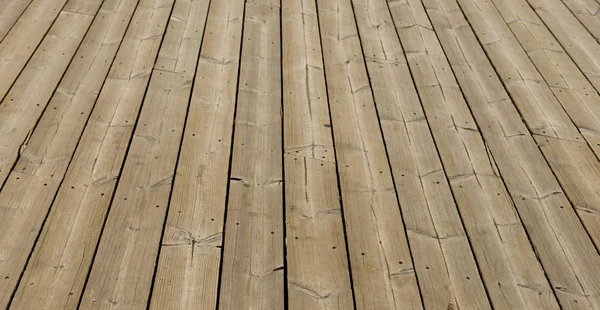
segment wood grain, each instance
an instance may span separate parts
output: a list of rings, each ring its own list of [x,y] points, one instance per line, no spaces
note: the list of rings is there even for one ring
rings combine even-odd
[[[221,261],[222,241],[233,125],[244,9],[244,0],[211,1],[190,104],[186,128],[182,143],[170,207],[163,238],[151,306],[154,309],[188,308],[215,309],[218,298],[217,291],[219,284],[219,268]]]
[[[600,245],[600,194],[597,190],[600,179],[600,162],[596,159],[600,153],[595,154],[589,146],[595,139],[586,140],[571,119],[577,118],[580,111],[585,110],[585,105],[571,110],[575,114],[569,115],[562,106],[575,105],[574,102],[560,102],[564,97],[556,96],[500,15],[492,3],[477,3],[471,0],[457,0],[483,46],[489,59],[494,66],[523,119],[570,201],[574,206],[596,245]]]
[[[193,75],[184,72],[194,72],[199,53],[209,1],[198,1],[194,3],[179,0],[171,12],[172,2],[163,3],[161,7],[165,9],[165,13],[158,22],[157,30],[163,30],[166,16],[171,13],[165,37],[181,44],[174,44],[180,51],[173,52],[172,46],[166,49],[166,55],[160,49],[158,59],[169,58],[184,65],[167,68],[173,71],[155,68],[152,73],[142,107],[107,218],[84,292],[81,307],[86,308],[103,308],[110,304],[131,308],[146,308],[149,299],[167,210],[169,203],[175,169],[193,84]],[[194,18],[184,16],[191,7]],[[156,49],[147,56],[156,58]],[[162,38],[162,34],[153,36],[158,40]]]
[[[416,1],[400,1],[390,3],[390,9],[407,57],[408,62],[438,149],[471,244],[491,302],[495,309],[558,309],[558,303],[531,246],[522,224],[486,144],[468,107],[435,33],[431,27],[423,9]]]
[[[45,186],[28,188],[23,191],[16,187],[19,183],[9,182],[3,189],[0,196],[7,195],[17,196],[13,193],[22,192],[21,198],[39,195],[54,198],[65,175],[99,93],[138,2],[120,1],[105,1],[102,7],[103,11],[94,22],[84,40],[50,102],[50,109],[46,109],[14,169],[13,173],[26,173],[44,182]],[[45,225],[19,286],[11,305],[17,308],[40,308],[44,306],[60,308],[73,305],[71,286],[56,284],[65,281],[64,270],[71,267],[70,262],[66,264],[62,256],[64,249],[57,246],[65,236],[59,235],[60,229],[51,224],[61,221],[53,219],[59,216],[52,209],[48,216],[49,225]],[[45,215],[54,201],[49,198],[29,207],[29,211]],[[39,233],[41,221],[35,226],[25,227]],[[24,246],[22,250],[31,250]],[[13,266],[13,270],[21,270]]]
[[[547,275],[563,308],[596,307],[599,297],[597,289],[599,276],[595,276],[600,270],[587,266],[598,265],[600,258],[574,210],[546,162],[491,65],[455,1],[433,1],[426,2],[427,12],[438,35],[446,54],[484,138],[497,164]]]
[[[490,309],[489,303],[466,235],[443,168],[417,93],[387,5],[385,1],[374,1],[352,0],[364,54],[387,150],[412,253],[414,259],[419,285],[425,308],[442,309],[455,307],[459,308]]]
[[[288,304],[291,309],[348,309],[353,307],[353,298],[346,251],[342,213],[338,188],[334,149],[324,73],[316,4],[314,0],[287,1],[282,8],[283,81],[284,117],[284,154],[287,240],[287,266]]]
[[[230,177],[230,182],[225,229],[219,309],[280,309],[284,307],[284,242],[283,193],[281,119],[282,107],[281,86],[280,9],[278,1],[246,1],[243,41],[240,63],[240,72]],[[237,294],[237,292],[249,292],[246,294]]]
[[[349,0],[323,1],[317,1],[329,98],[344,212],[350,262],[357,309],[382,309],[387,308],[420,309],[422,305],[403,223],[398,206],[398,202],[373,100],[351,4]]]
[[[33,0],[2,0],[0,3],[0,43],[11,29],[24,12],[32,1]]]

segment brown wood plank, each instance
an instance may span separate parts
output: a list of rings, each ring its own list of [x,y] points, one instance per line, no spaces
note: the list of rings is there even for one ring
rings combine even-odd
[[[500,15],[492,2],[478,3],[472,0],[457,0],[470,24],[512,98],[529,129],[569,199],[573,204],[596,245],[600,249],[600,192],[597,187],[600,182],[600,163],[594,153],[588,144],[592,144],[595,138],[587,141],[570,119],[578,117],[580,111],[585,111],[585,106],[572,109],[573,115],[569,115],[563,107],[575,102],[559,102],[565,98],[556,96]]]
[[[191,1],[176,1],[174,11],[179,15],[171,16],[166,35],[170,42],[180,42],[178,51],[173,53],[172,46],[166,47],[167,55],[162,55],[162,47],[159,54],[162,59],[169,58],[186,66],[173,66],[171,72],[155,68],[152,72],[147,92],[112,203],[82,299],[82,308],[103,308],[110,304],[131,308],[146,308],[150,296],[154,272],[171,192],[173,179],[193,83],[193,75],[198,57],[209,4],[209,0],[196,2],[191,12]],[[172,2],[161,5],[170,10]]]
[[[600,309],[600,113],[600,0],[4,0],[0,2],[0,309],[93,308],[218,309]]]
[[[78,214],[79,204],[65,205],[65,201],[74,202],[70,200],[61,201],[60,198],[70,198],[62,192],[59,196],[59,201],[50,213],[48,221],[50,224],[45,226],[41,240],[35,252],[13,303],[28,308],[36,308],[36,305],[51,305],[51,308],[61,308],[67,305],[77,304],[88,271],[88,267],[76,270],[70,267],[78,265],[89,266],[89,260],[97,240],[97,231],[92,231],[91,237],[84,234],[78,239],[73,238],[78,231],[75,222],[80,221],[82,225],[79,229],[83,229],[87,231],[86,222],[91,216],[93,221],[102,221],[104,213],[100,212],[90,214],[89,210],[84,210]],[[94,63],[84,81],[83,86],[77,84],[77,74],[67,75],[65,87],[74,87],[78,92],[73,100],[73,104],[83,104],[83,99],[93,102],[98,89],[94,90],[85,88],[88,82],[94,82],[99,89],[104,79],[94,75],[100,74],[104,77],[111,64],[104,59],[104,54],[110,53],[112,58],[126,29],[137,2],[121,1],[112,1],[111,5],[105,5],[102,11],[113,18],[99,19],[110,23],[111,27],[96,34],[94,44],[87,47],[85,41],[83,47],[86,50],[103,46],[95,57],[85,56],[94,59]],[[184,20],[171,20],[171,25],[175,30],[168,31],[167,37],[184,40],[183,30],[176,26]],[[132,27],[140,23],[140,18],[145,18],[144,13],[153,13],[143,6],[154,5],[150,3],[142,3]],[[187,44],[199,46],[201,34],[194,36],[186,36]],[[132,30],[129,35],[145,37],[141,31]],[[88,159],[76,159],[74,164],[83,169],[82,162]],[[90,245],[89,250],[77,248],[83,242]],[[185,1],[178,1],[178,8],[190,6]],[[70,128],[66,127],[59,132],[68,137]],[[87,98],[79,93],[83,89],[94,93],[86,93]],[[51,140],[60,145],[61,135]],[[67,178],[67,182],[76,180],[72,173]],[[75,67],[86,71],[89,66],[83,65]],[[43,170],[53,168],[50,161]],[[200,25],[191,29],[202,29],[202,21],[199,21]],[[84,256],[83,260],[79,261],[82,249]],[[53,155],[44,152],[43,147],[40,154]],[[141,27],[149,27],[144,22]],[[118,61],[122,65],[123,56]],[[33,286],[27,284],[32,282],[37,284]],[[95,193],[105,197],[104,193]],[[69,248],[70,244],[75,244],[73,248]],[[99,185],[101,191],[106,189]],[[110,33],[119,37],[113,38]],[[176,44],[178,40],[170,40]],[[92,120],[98,120],[95,115]],[[105,200],[99,203],[107,203]],[[76,105],[73,110],[78,109]],[[71,80],[71,76],[76,80]],[[65,117],[70,114],[65,113]]]
[[[151,79],[146,99],[134,135],[107,220],[84,294],[82,308],[102,308],[111,303],[124,307],[141,308],[147,306],[156,258],[171,187],[171,180],[173,176],[192,80],[191,76],[170,72],[155,71]]]
[[[590,33],[596,40],[600,42],[600,2],[593,0],[562,0],[563,2],[581,23]]]
[[[558,99],[590,146],[596,154],[600,154],[600,96],[575,63],[532,9],[519,0],[494,0],[493,2],[505,21],[509,26],[522,47],[527,53]]]
[[[597,307],[600,296],[598,291],[600,278],[600,270],[589,266],[600,266],[600,258],[571,205],[559,185],[505,90],[455,1],[426,1],[427,12],[439,37],[446,54],[485,140],[488,145],[508,188],[538,255],[563,308],[588,308]]]
[[[119,1],[106,1],[90,29],[45,112],[22,153],[9,179],[24,174],[45,186],[25,188],[18,182],[8,182],[0,193],[0,197],[12,197],[14,203],[19,201],[28,214],[23,217],[36,217],[35,225],[19,227],[19,221],[10,222],[11,229],[31,231],[33,239],[39,231],[42,221],[50,206],[67,169],[87,120],[122,39],[137,2]],[[60,258],[48,257],[52,255],[61,255],[64,251],[54,243],[56,235],[50,234],[50,238],[42,238],[37,244],[38,250],[34,252],[28,268],[12,303],[12,307],[36,309],[45,305],[60,308],[67,306],[70,287],[55,285],[61,282],[62,273],[54,267],[61,265]],[[22,237],[13,241],[21,246],[13,246],[9,256],[24,260],[10,262],[7,270],[14,282],[6,286],[6,290],[14,290],[18,280],[16,276],[24,268],[26,254],[30,253],[32,240],[24,242]],[[45,226],[42,236],[47,236],[49,231],[59,228],[50,224]],[[29,201],[26,197],[48,197],[35,201]],[[49,222],[53,223],[54,214],[51,213]]]
[[[499,1],[493,1],[505,20],[509,25],[517,38],[549,85],[556,96],[596,155],[600,154],[600,96],[583,73],[579,69],[573,60],[536,14],[532,8],[520,1]],[[579,204],[579,214],[587,223],[587,229],[594,238],[597,248],[599,247],[600,233],[597,226],[589,225],[598,222],[598,214],[584,204]],[[575,181],[586,183],[590,186],[596,185],[588,181],[588,176],[595,177],[586,172],[584,178]],[[567,154],[585,165],[581,160],[590,156],[580,156]],[[585,193],[581,199],[576,197],[578,201],[595,197],[597,193],[588,197]],[[595,162],[592,158],[591,165]]]
[[[5,181],[11,169],[19,157],[22,150],[27,144],[32,131],[48,103],[94,19],[93,15],[89,15],[91,8],[87,7],[83,12],[70,12],[65,11],[59,14],[55,23],[41,44],[39,49],[25,68],[8,94],[0,104],[0,185]],[[87,0],[95,5],[93,14],[98,11],[103,1],[99,0]],[[0,72],[7,74],[10,80],[10,69],[4,68],[0,62]],[[13,63],[10,61],[5,64]]]
[[[359,32],[381,125],[404,219],[419,281],[419,285],[425,308],[444,309],[451,307],[481,309],[490,309],[489,302],[443,168],[409,70],[403,50],[393,24],[386,2],[381,0],[370,1],[362,0],[353,0]]]
[[[244,10],[244,0],[229,0],[211,2],[192,96],[173,189],[173,194],[163,237],[151,305],[152,309],[216,309],[223,229],[234,113]]]
[[[4,39],[6,35],[22,15],[32,1],[33,0],[2,0],[0,3],[0,43]]]
[[[384,309],[389,308],[418,309],[422,307],[411,256],[406,238],[392,177],[367,75],[351,3],[347,0],[323,1],[317,1],[329,98],[336,151],[348,244],[357,309]]]
[[[280,14],[279,1],[246,1],[243,42],[233,145],[229,195],[226,220],[223,262],[219,301],[219,309],[280,309],[284,307],[284,239],[282,154],[281,109],[281,81]]]
[[[577,19],[561,0],[524,0],[519,2],[518,6],[526,10],[528,5],[533,9],[546,26],[553,34],[574,61],[598,91],[600,91],[600,44]]]
[[[558,305],[540,264],[537,260],[522,224],[474,120],[471,114],[434,31],[431,27],[425,13],[417,1],[390,2],[390,9],[407,56],[421,100],[457,203],[491,301],[495,309],[558,309]]]
[[[286,221],[287,233],[287,266],[288,304],[290,309],[353,309],[353,302],[337,178],[335,159],[323,66],[318,19],[315,0],[296,0],[286,2],[282,9],[283,83],[284,113],[284,145]]]
[[[21,167],[18,171],[12,169],[21,154],[25,148],[38,119],[61,77],[93,20],[93,16],[74,12],[61,13],[48,38],[42,44],[43,50],[32,61],[4,104],[0,105],[0,184],[3,185],[0,194],[0,215],[2,226],[0,230],[0,273],[3,279],[0,283],[0,307],[4,307],[9,303],[23,269],[47,212],[47,208],[54,196],[46,187],[49,183],[51,189],[58,186],[60,179],[33,174]],[[102,1],[89,1],[95,3],[97,12]],[[39,206],[36,200],[31,200],[35,196],[39,201]]]
[[[123,42],[92,114],[53,206],[56,218],[47,220],[56,232],[56,243],[65,246],[51,245],[50,249],[59,251],[61,264],[69,267],[62,269],[61,280],[52,288],[67,296],[61,296],[70,307],[76,307],[86,278],[97,241],[127,147],[129,140],[148,81],[150,73],[171,8],[169,2],[144,2],[140,5]],[[48,205],[51,201],[46,201],[43,205]]]
[[[32,2],[5,37],[0,44],[0,71],[4,77],[0,81],[0,100],[4,100],[8,92],[34,53],[38,51],[43,54],[47,54],[43,49],[56,49],[61,48],[63,44],[57,43],[48,45],[52,40],[56,40],[52,33],[48,32],[56,22],[60,25],[58,18],[62,15],[69,15],[78,14],[89,15],[87,18],[91,20],[96,13],[99,1],[74,0],[43,0],[34,0]],[[56,79],[48,78],[47,83],[57,83]],[[46,46],[41,46],[39,43],[46,40]],[[81,31],[82,29],[72,29],[72,31]]]

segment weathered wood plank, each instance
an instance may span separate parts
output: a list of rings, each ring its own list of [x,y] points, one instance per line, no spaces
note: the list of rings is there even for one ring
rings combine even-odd
[[[35,201],[35,205],[25,205],[30,214],[46,215],[58,189],[59,183],[64,177],[87,121],[125,32],[137,3],[123,0],[106,1],[90,29],[50,102],[49,107],[45,112],[27,144],[9,178],[23,172],[47,185],[42,187],[32,187],[22,191],[22,183],[8,182],[1,192],[0,196],[12,196],[15,201],[23,201],[28,196],[50,197],[48,199]],[[49,213],[49,225],[46,225],[41,238],[20,283],[20,287],[12,301],[12,307],[34,309],[46,306],[52,308],[62,308],[74,302],[69,300],[70,286],[60,286],[63,272],[57,272],[56,266],[61,266],[60,259],[52,255],[61,255],[64,251],[54,243],[60,237],[48,232],[59,228],[53,226],[54,213]],[[39,232],[43,217],[39,217],[35,225],[22,227],[33,232]],[[12,272],[22,271],[24,261],[9,266]],[[31,246],[22,246],[18,251],[30,252]],[[20,257],[15,247],[11,256]],[[31,244],[20,239],[18,244],[27,245]],[[17,221],[10,224],[19,226]]]
[[[491,301],[495,309],[559,309],[551,288],[536,257],[522,224],[476,124],[471,114],[438,40],[419,1],[390,1],[390,9],[407,56],[420,97],[466,229]]]
[[[69,266],[61,270],[63,274],[55,289],[68,294],[66,302],[70,307],[76,307],[85,282],[97,241],[120,169],[149,78],[150,73],[171,8],[168,0],[155,0],[141,3],[129,28],[89,121],[52,208],[57,219],[48,218],[48,222],[56,231],[56,244],[66,244],[62,247],[55,245],[49,248],[59,251],[61,265]]]
[[[82,215],[77,213],[78,205],[66,206],[57,204],[66,210],[61,213],[52,212],[49,217],[49,221],[55,219],[59,227],[63,226],[67,228],[62,229],[52,226],[48,227],[42,234],[48,241],[39,246],[39,250],[34,253],[33,259],[42,262],[37,264],[35,272],[27,272],[26,277],[42,282],[39,278],[48,280],[38,284],[52,292],[45,295],[39,291],[23,285],[25,292],[34,296],[50,296],[57,300],[54,304],[60,304],[62,298],[67,298],[67,296],[75,295],[75,302],[77,302],[86,276],[88,271],[89,259],[92,252],[83,252],[84,260],[78,261],[81,249],[69,248],[69,244],[79,245],[83,242],[91,244],[93,249],[97,241],[97,231],[92,231],[91,236],[84,235],[80,240],[72,237],[80,229],[85,229],[85,218],[92,218],[92,222],[102,221],[105,210],[90,214],[90,210],[81,210]],[[174,11],[184,11],[185,15],[178,14],[170,22],[170,27],[166,35],[172,43],[179,43],[185,40],[190,47],[199,49],[203,26],[203,20],[187,24],[187,10],[192,4],[188,1],[178,1]],[[152,13],[143,6],[153,7],[162,4],[142,3],[138,17],[133,23],[136,25],[140,23],[140,18],[148,18],[144,13]],[[69,270],[68,266],[79,263],[85,267],[81,275]],[[193,12],[201,15],[206,6],[206,2],[198,1],[195,6]],[[143,33],[134,34],[137,30],[132,30],[131,36],[146,37]],[[56,265],[62,266],[60,274],[54,269]],[[158,91],[150,90],[147,95],[151,97]],[[178,73],[170,73],[175,76],[174,80],[181,79]],[[152,36],[160,40],[161,34],[156,33]],[[83,226],[73,228],[79,220]],[[196,35],[186,36],[188,32],[194,33],[199,30]],[[144,64],[142,60],[141,65],[151,67],[152,63]],[[108,184],[107,188],[111,191],[114,184]],[[165,14],[156,13],[164,19]],[[150,27],[143,22],[141,27]],[[63,287],[56,284],[66,282]],[[186,96],[184,88],[182,98]],[[27,294],[22,298],[26,301]],[[171,10],[168,6],[163,9]],[[184,27],[177,27],[182,23]],[[193,68],[195,63],[189,64]],[[125,139],[129,139],[129,136],[125,135]],[[72,285],[76,291],[72,292]],[[99,203],[108,203],[106,200]],[[84,220],[79,218],[84,215]],[[99,196],[105,196],[103,192]],[[56,244],[62,244],[58,248]],[[102,192],[106,189],[101,187]],[[170,79],[165,76],[165,80]],[[62,249],[67,247],[67,251]],[[151,87],[157,84],[153,83]],[[163,27],[158,30],[162,31]],[[146,72],[143,76],[147,76]],[[160,78],[160,74],[156,75]]]
[[[563,2],[581,23],[590,33],[596,40],[600,42],[600,2],[593,0],[562,0]]]
[[[22,15],[32,1],[33,0],[2,0],[0,3],[0,43],[4,39],[6,35]]]
[[[600,265],[600,258],[569,201],[562,190],[505,90],[457,4],[451,1],[428,0],[425,4],[428,14],[439,37],[446,54],[486,142],[496,162],[544,268],[563,308],[597,307],[600,297],[598,290],[600,286],[600,269],[588,267]]]
[[[226,223],[219,307],[221,309],[284,309],[284,237],[282,161],[281,86],[280,12],[279,1],[247,1],[246,8],[236,114]]]
[[[174,184],[172,198],[163,238],[151,304],[152,309],[216,309],[219,273],[230,155],[238,73],[244,9],[244,0],[230,0],[211,2],[192,96]]]
[[[337,178],[335,158],[323,66],[318,19],[315,0],[296,0],[287,2],[282,8],[283,80],[284,115],[284,150],[286,219],[287,235],[287,266],[288,304],[290,309],[353,309],[353,302]]]
[[[91,15],[67,12],[61,14],[51,31],[48,39],[41,44],[44,50],[33,59],[23,76],[0,107],[0,185],[3,189],[0,193],[0,215],[2,226],[0,230],[0,273],[3,279],[0,283],[0,308],[8,304],[17,284],[19,276],[23,269],[47,212],[47,207],[54,196],[51,192],[45,190],[44,186],[56,187],[61,180],[30,174],[22,168],[18,171],[12,171],[14,165],[25,147],[33,129],[45,106],[93,20]],[[32,197],[39,197],[42,207],[38,208],[35,200],[31,200]],[[97,12],[102,1],[89,1],[95,3]],[[31,184],[31,189],[23,184]]]
[[[154,71],[143,107],[108,216],[84,293],[82,308],[104,308],[110,303],[123,307],[145,308],[149,297],[154,268],[170,193],[172,180],[192,82],[192,78],[186,75],[164,71]]]
[[[347,0],[323,1],[317,1],[330,105],[341,191],[343,202],[349,254],[357,307],[361,309],[385,309],[389,308],[422,309],[422,304],[411,257],[390,169],[365,66],[351,3]]]
[[[559,0],[524,0],[517,3],[518,6],[526,10],[528,6],[533,9],[546,26],[552,33],[594,86],[600,92],[600,44],[577,19],[569,9]]]
[[[387,5],[384,0],[353,0],[353,6],[380,122],[385,140],[412,254],[414,260],[422,298],[426,309],[466,308],[490,309],[489,302],[443,168],[417,93]]]
[[[91,20],[96,13],[98,5],[91,1],[82,0],[51,0],[34,0],[32,2],[5,37],[0,44],[0,71],[4,77],[0,81],[0,100],[4,100],[8,92],[19,76],[24,67],[25,67],[34,53],[48,54],[44,50],[49,48],[56,49],[61,48],[63,44],[58,43],[50,44],[49,42],[57,39],[48,29],[55,28],[54,23],[60,24],[65,22],[59,22],[60,15],[67,15],[80,14],[89,16],[79,18],[87,18]],[[48,84],[57,83],[56,79],[47,79]],[[40,46],[41,41],[46,41],[46,46]],[[85,29],[69,29],[72,31],[81,31]]]
[[[600,97],[598,93],[577,66],[553,35],[536,14],[533,9],[519,0],[494,0],[493,2],[504,20],[509,26],[517,39],[564,108],[569,113],[570,117],[595,153],[600,155]]]
[[[174,10],[178,15],[171,15],[166,36],[171,43],[178,42],[179,51],[173,51],[173,46],[162,45],[158,59],[172,59],[176,65],[169,71],[155,68],[152,73],[143,105],[116,190],[82,299],[82,308],[103,308],[110,304],[128,308],[145,309],[151,294],[152,283],[171,192],[173,179],[190,98],[192,90],[193,76],[200,49],[209,4],[207,0],[194,2],[177,0]],[[166,46],[166,56],[162,52],[162,46]],[[172,2],[163,7],[170,9]]]
[[[49,101],[84,37],[94,18],[93,15],[65,11],[59,14],[55,23],[41,44],[39,49],[25,68],[8,94],[0,104],[0,185],[5,181],[11,169],[19,157],[22,150],[27,144],[31,133]],[[5,62],[0,62],[0,71],[10,79],[10,70],[1,66]],[[95,4],[95,13],[99,10],[102,0],[87,0]],[[11,64],[12,60],[5,63]]]
[[[600,182],[600,163],[592,150],[588,144],[592,144],[595,139],[586,141],[571,119],[577,118],[580,112],[585,110],[585,106],[572,109],[573,114],[569,115],[563,107],[576,104],[575,102],[560,102],[561,97],[556,96],[503,19],[492,2],[478,3],[472,0],[457,0],[487,54],[533,136],[559,182],[581,218],[596,245],[600,249],[600,192],[597,187]]]

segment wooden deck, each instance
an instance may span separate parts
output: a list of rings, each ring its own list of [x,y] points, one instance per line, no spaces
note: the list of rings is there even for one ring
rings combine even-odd
[[[600,309],[600,0],[0,0],[0,309],[397,309]]]

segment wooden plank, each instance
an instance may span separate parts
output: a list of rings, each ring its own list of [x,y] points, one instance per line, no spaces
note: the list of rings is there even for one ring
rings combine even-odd
[[[219,302],[219,309],[284,309],[284,237],[282,160],[281,87],[280,12],[279,1],[264,0],[246,2],[243,41],[234,134],[228,203]]]
[[[529,6],[533,9],[546,26],[553,34],[574,61],[596,89],[600,91],[600,44],[586,29],[560,0],[546,0],[542,1],[536,0],[529,0],[527,1],[521,1],[519,6],[525,7]]]
[[[33,0],[2,0],[0,3],[0,43],[4,39],[6,35],[22,15],[32,1]]]
[[[282,8],[283,86],[284,110],[284,153],[287,242],[287,266],[288,304],[290,309],[353,309],[353,301],[337,178],[335,159],[325,81],[315,0],[298,0],[288,2]]]
[[[0,195],[13,196],[16,201],[30,195],[45,195],[53,199],[58,190],[60,181],[64,177],[90,114],[137,5],[137,1],[112,0],[104,3],[52,99],[35,130],[15,167],[15,171],[26,173],[46,183],[44,187],[36,188],[42,192],[37,193],[34,188],[27,189],[22,196],[17,196],[18,187],[9,187],[13,182],[7,183]],[[11,305],[17,308],[41,308],[45,306],[52,308],[62,308],[77,305],[79,298],[71,289],[71,285],[61,285],[66,271],[71,265],[62,255],[64,249],[55,247],[59,239],[67,237],[59,235],[55,230],[61,230],[49,223],[60,223],[60,216],[51,211],[47,221],[50,225],[45,226],[22,279]],[[46,215],[53,200],[49,199],[27,206],[28,211]],[[34,226],[21,228],[39,232],[41,221]],[[12,265],[11,270],[23,270]],[[22,247],[29,253],[29,248]]]
[[[107,0],[102,4],[101,10],[98,14],[49,102],[47,107],[27,142],[22,148],[14,170],[42,177],[61,180],[64,176],[102,87],[124,37],[130,21],[139,1]]]
[[[553,35],[530,7],[519,0],[515,1],[509,0],[494,0],[493,2],[521,45],[546,81],[554,94],[558,99],[596,155],[600,153],[600,105],[600,96],[594,88]]]
[[[207,19],[206,29],[196,73],[196,77],[176,174],[172,197],[161,247],[151,304],[152,309],[183,309],[187,308],[216,309],[222,241],[234,114],[244,9],[244,0],[223,1],[212,1]]]
[[[45,40],[40,44],[40,49],[33,57],[9,93],[0,104],[0,185],[4,182],[14,164],[18,159],[23,148],[27,145],[30,134],[44,110],[93,20],[93,16],[76,12],[64,12],[60,14]],[[97,12],[101,4],[102,0],[88,0],[95,3]]]
[[[50,34],[49,39],[52,40],[52,34],[48,32],[60,15],[65,15],[71,12],[65,10],[66,0],[33,0],[32,2],[5,37],[0,44],[0,71],[4,75],[0,82],[0,100],[4,100],[9,90],[31,57],[37,50],[39,44],[45,38],[46,34]],[[90,12],[82,12],[78,11],[75,13],[86,14],[90,14]],[[68,0],[74,2],[86,1],[84,0]],[[60,46],[63,44],[55,44],[54,45]]]
[[[600,265],[600,258],[574,210],[552,173],[505,90],[467,22],[455,2],[431,0],[425,3],[428,13],[467,101],[503,177],[548,277],[563,308],[597,307],[600,296],[598,292],[600,277],[600,270],[589,267]]]
[[[403,50],[394,27],[388,7],[384,0],[374,1],[352,0],[366,62],[380,121],[397,190],[400,204],[416,269],[420,289],[425,308],[437,309],[456,308],[490,309],[489,302],[451,191],[409,70]]]
[[[110,304],[131,308],[146,308],[151,292],[153,277],[172,187],[171,185],[175,170],[193,83],[193,74],[198,57],[208,9],[209,1],[184,1],[176,3],[175,16],[171,16],[167,34],[170,42],[178,42],[179,51],[173,52],[172,46],[167,48],[167,55],[159,54],[162,60],[169,58],[175,63],[184,63],[188,66],[173,66],[174,72],[154,68],[143,106],[111,206],[84,293],[81,306],[85,308],[103,308]],[[171,8],[170,3],[164,7]]]
[[[521,1],[494,1],[505,21],[509,24],[517,38],[549,85],[553,92],[578,128],[580,132],[596,155],[600,155],[600,96],[564,49],[532,9]],[[569,185],[564,189],[575,194],[575,198],[570,197],[578,208],[578,214],[585,221],[587,230],[593,238],[597,248],[600,248],[600,225],[596,224],[600,219],[598,214],[592,210],[597,209],[597,204],[583,204],[582,201],[589,201],[597,197],[598,192],[578,192],[579,188]],[[575,179],[576,184],[593,188],[597,182],[592,181],[597,175],[591,174],[595,169],[596,162],[594,158],[583,152],[560,153],[550,152],[548,156],[570,157],[572,161],[578,162],[578,166],[585,165],[593,166],[579,173],[584,175],[584,179]],[[545,137],[537,137],[545,145]],[[553,144],[557,144],[553,140],[549,139]],[[589,163],[581,160],[591,160]]]
[[[408,62],[447,175],[472,246],[491,301],[495,309],[558,309],[558,305],[552,290],[536,257],[522,224],[504,185],[498,173],[477,126],[471,114],[434,31],[431,27],[423,9],[417,1],[397,1],[390,4],[391,13],[404,47]]]
[[[171,10],[170,1],[143,1],[139,7],[123,42],[103,88],[64,180],[53,205],[52,212],[47,221],[49,227],[40,238],[40,242],[45,245],[42,253],[53,252],[46,268],[53,268],[52,275],[58,278],[51,288],[57,295],[52,300],[61,305],[65,304],[72,308],[77,306],[95,249],[97,241],[119,172],[148,81],[151,68],[154,63],[166,22]],[[34,207],[46,207],[52,203],[52,198],[34,201],[32,195],[23,195],[25,201],[19,204],[26,210],[32,210],[32,215],[24,217],[24,221],[36,219],[40,226],[43,219]],[[45,182],[46,178],[36,179],[37,184],[47,184],[58,188],[60,180]],[[19,225],[15,222],[16,227],[27,230],[36,225]],[[34,189],[32,193],[46,193],[43,191]],[[11,201],[10,197],[5,201]]]
[[[0,185],[5,181],[10,170],[18,159],[22,150],[27,144],[33,129],[48,103],[83,39],[101,5],[104,0],[71,0],[57,18],[51,29],[40,45],[38,50],[29,61],[19,77],[4,99],[0,103],[0,147]],[[10,77],[10,68],[4,66],[14,64],[18,57],[8,59],[4,62],[0,61],[0,72],[6,72]],[[11,49],[11,43],[7,40],[4,50],[0,45],[0,54]],[[19,35],[29,36],[19,32]],[[0,83],[7,80],[3,79]]]
[[[141,308],[146,306],[150,293],[154,267],[156,259],[171,188],[171,181],[175,167],[192,81],[191,76],[169,72],[155,71],[149,85],[148,92],[123,170],[99,245],[85,290],[82,304],[82,308],[102,308],[111,303],[122,307]]]
[[[457,0],[483,46],[520,113],[570,201],[571,201],[596,245],[600,250],[600,192],[597,187],[600,182],[600,163],[594,153],[588,144],[592,144],[597,139],[586,141],[572,121],[580,113],[585,110],[585,106],[572,109],[575,115],[568,115],[563,106],[573,105],[574,102],[560,102],[564,97],[555,96],[544,77],[538,72],[536,67],[492,3],[478,3],[472,0]]]
[[[348,247],[357,309],[385,309],[389,308],[422,309],[422,304],[412,262],[389,165],[366,70],[351,4],[349,0],[319,1],[317,1],[326,73],[341,191],[343,201]]]
[[[593,0],[563,0],[563,2],[581,23],[590,33],[596,40],[600,42],[600,2]]]
[[[160,51],[154,68],[193,76],[198,60],[200,47],[202,43],[208,10],[210,5],[210,0],[177,0],[171,14],[166,34],[161,45]]]
[[[0,214],[2,226],[0,230],[0,272],[4,280],[0,282],[0,307],[6,306],[9,302],[34,243],[53,197],[51,187],[55,190],[60,182],[61,177],[53,178],[54,171],[49,173],[32,171],[23,165],[30,157],[33,149],[25,150],[32,131],[38,119],[93,19],[91,15],[70,12],[61,14],[50,33],[49,39],[42,43],[42,47],[47,50],[33,59],[25,73],[4,103],[0,107],[0,185],[4,185],[0,194]],[[37,135],[34,148],[39,147],[40,133],[51,135],[47,128]],[[95,3],[97,12],[102,1],[89,1]],[[20,157],[20,165],[13,170],[13,167]],[[53,162],[55,168],[60,169],[60,163]],[[57,104],[50,109],[53,114],[57,108]],[[76,117],[86,118],[78,111]],[[35,196],[39,201],[30,199]],[[48,156],[55,155],[56,151]]]

